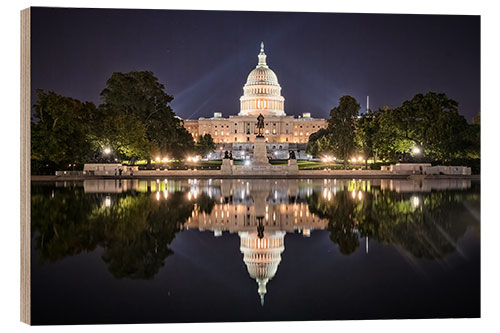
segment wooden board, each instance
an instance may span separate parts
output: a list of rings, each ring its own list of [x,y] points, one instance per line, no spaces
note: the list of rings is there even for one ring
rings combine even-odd
[[[30,47],[30,31],[31,16],[30,7],[21,11],[21,97],[20,104],[21,140],[20,183],[20,197],[21,203],[20,207],[21,227],[21,273],[20,275],[21,287],[20,318],[23,323],[31,324],[31,279],[30,260],[31,256],[30,239],[30,172],[30,142],[31,86],[31,81],[30,76],[31,72]]]

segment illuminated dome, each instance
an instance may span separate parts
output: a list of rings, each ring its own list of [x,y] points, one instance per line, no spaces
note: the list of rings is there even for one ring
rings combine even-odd
[[[261,49],[258,58],[258,63],[255,69],[251,71],[243,88],[244,92],[243,96],[240,99],[240,110],[239,115],[250,115],[257,116],[262,113],[265,116],[284,116],[284,99],[281,95],[281,87],[278,82],[277,76],[268,66],[266,62],[266,55],[264,52],[264,44],[261,42]]]
[[[267,291],[266,286],[269,280],[271,280],[276,274],[279,264],[281,261],[281,254],[284,250],[284,237],[286,233],[285,231],[275,231],[274,233],[266,235],[262,238],[257,237],[257,233],[241,232],[239,234],[241,240],[240,249],[244,256],[243,260],[247,267],[248,272],[251,278],[255,279],[258,285],[258,292],[263,306],[264,302],[264,298]]]

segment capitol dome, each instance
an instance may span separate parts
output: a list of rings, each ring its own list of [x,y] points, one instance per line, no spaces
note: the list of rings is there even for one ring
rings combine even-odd
[[[247,267],[248,272],[251,278],[255,279],[258,285],[258,292],[263,306],[264,302],[264,298],[267,291],[266,285],[275,275],[281,260],[281,254],[284,250],[284,237],[287,232],[281,231],[276,231],[271,234],[265,234],[264,238],[259,238],[257,233],[241,232],[239,234],[241,240],[240,249],[244,256],[243,260]]]
[[[284,99],[281,95],[281,87],[278,82],[277,76],[268,66],[266,62],[266,55],[264,52],[264,44],[261,42],[261,49],[258,58],[258,63],[255,69],[252,70],[248,76],[247,81],[243,89],[244,93],[240,100],[240,110],[239,115],[243,116],[248,115],[257,116],[262,113],[265,116],[284,116]]]

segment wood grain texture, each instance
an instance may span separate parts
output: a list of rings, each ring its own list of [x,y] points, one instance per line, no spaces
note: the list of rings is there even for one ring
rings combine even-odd
[[[31,71],[30,34],[31,36],[30,24],[31,22],[30,7],[21,11],[21,98],[20,103],[21,107],[20,114],[21,129],[20,166],[20,192],[21,196],[20,201],[21,233],[21,285],[20,320],[27,324],[31,324],[31,276],[30,263],[31,257],[30,238],[30,204],[31,200],[30,177],[31,170],[30,165],[30,150],[31,144],[30,140],[31,96],[31,81],[30,77]]]

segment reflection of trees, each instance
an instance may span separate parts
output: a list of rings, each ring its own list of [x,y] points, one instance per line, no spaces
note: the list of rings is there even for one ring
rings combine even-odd
[[[359,244],[358,234],[355,231],[355,202],[348,197],[348,191],[343,191],[336,194],[334,202],[330,202],[320,197],[320,193],[315,192],[308,198],[309,210],[323,219],[328,219],[329,221],[328,228],[331,234],[330,237],[333,242],[339,245],[340,252],[344,254],[349,254],[355,251]]]
[[[198,208],[200,212],[203,212],[208,215],[211,213],[215,205],[215,201],[208,196],[208,195],[203,192],[199,195],[197,202],[198,202]]]
[[[397,245],[408,251],[416,257],[432,259],[442,257],[455,250],[457,241],[465,232],[471,221],[463,203],[479,204],[479,196],[475,190],[465,191],[447,191],[413,194],[402,194],[390,191],[382,191],[378,188],[372,188],[370,192],[364,192],[361,199],[355,198],[347,191],[338,191],[330,201],[320,195],[314,194],[307,199],[311,212],[329,220],[329,227],[332,241],[339,245],[340,251],[345,254],[353,253],[359,244],[358,233],[361,237],[370,236],[382,243]]]
[[[99,194],[84,194],[82,188],[66,189],[55,189],[53,197],[42,187],[34,190],[32,197],[32,228],[34,236],[33,246],[35,246],[42,260],[54,261],[86,251],[93,251],[98,245],[104,249],[102,257],[107,264],[111,273],[118,278],[148,279],[154,277],[163,264],[166,257],[172,253],[168,246],[181,226],[191,214],[197,201],[186,201],[185,192],[176,192],[169,195],[167,200],[154,200],[150,193],[123,194],[114,196],[106,206],[106,196]],[[214,205],[204,196],[202,200],[204,209],[208,211]]]

